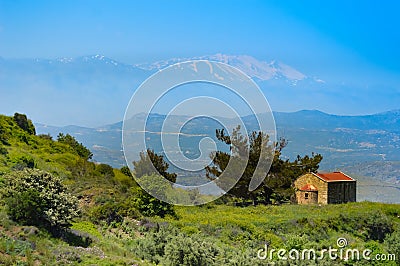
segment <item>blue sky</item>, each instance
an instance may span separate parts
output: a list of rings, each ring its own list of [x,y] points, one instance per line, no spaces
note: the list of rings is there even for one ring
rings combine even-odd
[[[50,58],[66,56],[70,57],[100,53],[124,62],[132,63],[177,57],[222,53],[231,54],[248,54],[263,59],[276,58],[312,74],[344,76],[349,71],[362,75],[372,72],[394,79],[400,72],[400,51],[399,16],[400,4],[396,1],[220,1],[105,1],[97,0],[75,1],[10,1],[0,0],[0,56],[8,58],[23,57],[39,57]]]
[[[97,54],[101,54],[119,61],[132,64],[172,58],[208,55],[219,53],[235,55],[250,55],[262,60],[277,59],[299,70],[309,76],[321,78],[328,83],[339,85],[330,87],[330,91],[321,92],[328,101],[314,105],[312,96],[304,106],[293,106],[277,97],[278,111],[288,111],[317,108],[323,111],[338,114],[366,114],[400,108],[399,102],[400,96],[400,2],[394,1],[260,1],[173,1],[136,1],[72,0],[46,1],[0,0],[0,58],[45,58],[74,57]],[[35,119],[41,122],[54,121],[46,116],[47,110],[40,110],[35,106],[21,106],[17,111],[32,113]],[[58,112],[55,117],[62,123],[91,124],[87,121],[73,120],[70,115],[63,120],[59,120]],[[122,114],[116,116],[102,122],[116,122]],[[13,104],[9,103],[10,108],[1,112],[14,113]],[[348,99],[346,103],[337,100],[344,95]],[[361,103],[356,95],[363,95]]]

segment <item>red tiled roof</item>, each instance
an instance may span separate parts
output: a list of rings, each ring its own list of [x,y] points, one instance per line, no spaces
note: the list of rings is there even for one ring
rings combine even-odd
[[[353,181],[355,180],[341,172],[333,172],[331,173],[315,173],[316,177],[317,176],[323,180],[327,182],[342,181]]]
[[[301,188],[300,189],[300,190],[305,191],[318,191],[318,190],[315,186],[310,184],[307,184]]]

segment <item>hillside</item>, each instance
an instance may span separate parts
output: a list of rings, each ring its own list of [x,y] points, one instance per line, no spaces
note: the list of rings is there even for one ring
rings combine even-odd
[[[123,174],[117,169],[110,168],[112,172],[102,171],[100,164],[95,164],[80,156],[79,152],[69,145],[52,139],[49,135],[37,135],[27,132],[18,125],[13,117],[0,116],[0,185],[2,180],[2,175],[25,168],[41,169],[61,178],[69,191],[79,199],[79,207],[84,218],[79,219],[72,223],[72,238],[64,241],[53,237],[47,230],[30,226],[22,226],[10,220],[6,212],[4,201],[0,194],[0,264],[11,265],[18,263],[18,265],[63,265],[84,260],[87,264],[101,262],[106,255],[110,257],[107,261],[112,264],[129,265],[135,262],[135,257],[123,258],[117,250],[113,250],[119,242],[114,242],[112,247],[108,246],[108,241],[98,242],[92,247],[88,247],[83,240],[89,237],[94,239],[103,238],[91,221],[96,220],[99,224],[102,219],[107,219],[114,211],[116,218],[120,215],[117,211],[122,201],[132,195],[128,188],[135,189],[136,183],[130,178]],[[131,217],[136,217],[134,213],[140,214],[127,203],[125,208],[121,212],[131,212]],[[116,254],[108,255],[111,250]],[[73,247],[77,244],[85,247]],[[97,247],[105,244],[105,248]],[[112,237],[115,233],[109,232]],[[111,209],[110,213],[107,208]]]
[[[174,206],[171,214],[150,217],[142,210],[152,204],[157,207],[159,203],[152,200],[148,203],[135,204],[141,192],[133,179],[117,169],[113,169],[90,161],[83,147],[74,142],[62,143],[63,138],[52,139],[47,135],[35,135],[34,128],[29,120],[19,125],[14,117],[0,116],[0,189],[4,177],[11,172],[26,168],[41,169],[61,178],[70,193],[78,197],[81,216],[74,219],[67,238],[57,237],[41,226],[23,225],[10,219],[4,199],[0,196],[0,264],[9,265],[209,265],[266,265],[268,261],[257,259],[257,251],[267,245],[273,249],[312,248],[319,250],[330,246],[335,247],[338,237],[345,237],[349,248],[372,249],[372,256],[379,253],[400,255],[400,206],[396,204],[371,203],[367,202],[324,206],[301,206],[297,205],[236,207],[227,197],[203,206],[191,207]],[[330,260],[326,257],[322,262],[306,261],[292,261],[299,265],[310,265],[320,263],[327,265],[396,265],[397,261],[387,261],[381,264],[375,261],[357,261]],[[275,254],[273,261],[279,261]]]
[[[283,155],[290,159],[294,159],[298,154],[302,155],[317,152],[323,155],[324,159],[321,164],[321,171],[329,171],[342,170],[359,180],[358,199],[364,200],[394,203],[400,203],[400,155],[398,151],[400,147],[400,120],[399,111],[393,111],[363,116],[345,116],[333,115],[314,110],[305,110],[292,113],[273,112],[276,122],[278,137],[283,137],[288,140],[288,145],[283,151]],[[94,160],[106,163],[118,168],[126,163],[122,151],[121,136],[122,122],[95,128],[88,128],[75,126],[59,127],[40,124],[36,124],[38,132],[54,135],[60,132],[70,133],[92,150],[94,154]],[[215,129],[221,126],[211,119],[202,118],[193,120],[185,124],[181,131],[186,134],[180,140],[181,148],[190,159],[199,156],[198,143],[205,135],[215,140]],[[158,152],[163,151],[159,142],[159,136],[165,116],[153,114],[149,118],[147,126],[151,137],[148,145]],[[254,118],[249,116],[242,118],[249,130],[257,127]],[[170,120],[179,125],[189,118],[185,116],[176,116]],[[232,128],[236,125],[234,120],[219,117],[219,120]],[[142,124],[144,117],[142,113],[131,118]],[[227,148],[218,146],[219,149]]]

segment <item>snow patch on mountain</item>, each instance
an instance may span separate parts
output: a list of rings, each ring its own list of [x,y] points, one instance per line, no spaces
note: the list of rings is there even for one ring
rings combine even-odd
[[[190,60],[207,60],[221,62],[236,67],[248,75],[252,78],[256,78],[263,81],[265,80],[278,79],[283,78],[292,81],[295,85],[295,82],[306,79],[307,76],[294,68],[281,62],[274,60],[270,62],[262,61],[248,55],[227,55],[218,53],[214,55],[188,58],[174,58],[167,60],[159,61],[149,64],[138,64],[134,66],[147,70],[159,70],[173,64]]]

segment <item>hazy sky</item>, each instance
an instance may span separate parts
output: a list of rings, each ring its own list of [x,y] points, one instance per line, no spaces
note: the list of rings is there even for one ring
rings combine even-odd
[[[126,63],[135,63],[175,57],[184,57],[220,53],[231,54],[248,54],[261,59],[279,59],[310,74],[341,77],[358,75],[367,79],[375,75],[385,78],[388,82],[400,75],[400,48],[399,20],[400,2],[394,1],[217,1],[110,1],[93,0],[43,1],[0,0],[0,56],[5,58],[34,57],[50,58],[59,57],[72,57],[90,54],[102,54]]]
[[[344,1],[340,0],[322,1],[282,1],[220,1],[216,0],[182,1],[156,1],[52,0],[46,1],[0,0],[0,58],[46,58],[75,57],[100,54],[124,63],[141,63],[178,57],[192,57],[220,53],[232,55],[250,55],[260,60],[276,59],[299,70],[310,77],[316,77],[327,82],[326,88],[314,92],[314,97],[302,91],[297,94],[303,98],[285,99],[285,95],[278,94],[275,98],[268,94],[275,111],[293,111],[303,109],[315,109],[336,114],[366,114],[400,108],[400,1]],[[96,95],[89,95],[90,102],[79,101],[74,95],[83,92],[84,88],[77,87],[65,92],[73,98],[68,102],[66,97],[42,103],[52,92],[58,95],[58,86],[47,87],[38,81],[28,88],[24,87],[28,94],[22,94],[27,103],[11,101],[17,88],[0,87],[0,113],[11,114],[16,111],[27,112],[36,121],[47,123],[90,125],[99,125],[121,120],[126,100],[121,100],[112,108],[115,112],[111,114],[94,112],[85,116],[48,112],[49,104],[53,103],[56,109],[63,109],[59,104],[65,104],[65,110],[74,110],[78,113],[91,113],[82,109],[91,104],[95,105]],[[124,92],[125,98],[129,97],[133,85],[129,85]],[[97,110],[109,111],[98,100]],[[23,75],[16,77],[17,81],[25,79]],[[18,100],[23,96],[15,95]],[[102,91],[96,96],[101,97]]]

